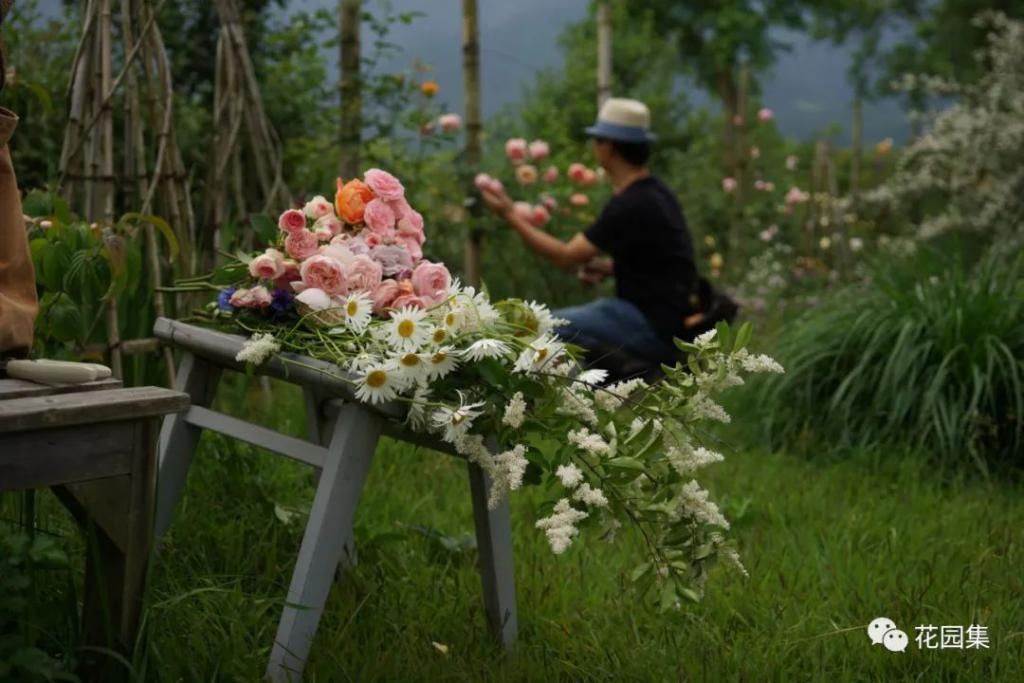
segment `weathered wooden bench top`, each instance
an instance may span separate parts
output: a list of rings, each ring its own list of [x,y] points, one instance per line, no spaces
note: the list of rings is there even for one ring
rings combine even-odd
[[[21,397],[8,399],[2,392],[6,387],[0,387],[0,433],[6,433],[98,423],[140,419],[184,411],[188,408],[189,400],[186,394],[157,387],[116,388],[82,385],[80,391],[69,391],[66,384],[59,387],[44,387],[33,395],[28,388],[16,388]],[[119,387],[120,381],[104,381],[107,387]],[[59,392],[46,395],[47,390]],[[102,382],[87,383],[96,386]],[[2,380],[6,382],[20,380]]]

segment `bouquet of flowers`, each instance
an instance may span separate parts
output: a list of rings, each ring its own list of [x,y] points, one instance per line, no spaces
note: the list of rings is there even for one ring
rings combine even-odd
[[[240,329],[251,336],[237,359],[258,365],[282,349],[333,362],[358,399],[371,404],[404,401],[409,429],[435,434],[490,475],[492,505],[528,482],[550,487],[552,498],[535,523],[555,553],[562,554],[578,539],[580,526],[595,525],[608,540],[625,521],[638,528],[649,553],[631,577],[653,591],[661,608],[677,607],[683,598],[699,599],[708,567],[719,557],[742,570],[736,550],[725,534],[729,524],[694,476],[699,469],[724,457],[700,444],[695,426],[703,420],[728,422],[729,416],[713,397],[719,390],[742,383],[744,372],[782,372],[771,358],[748,353],[749,325],[733,331],[725,325],[680,348],[689,353],[688,363],[667,369],[665,380],[652,387],[637,379],[608,385],[604,371],[580,368],[574,348],[554,334],[559,322],[543,304],[514,300],[492,303],[486,293],[459,284],[442,265],[423,260],[424,220],[407,202],[401,181],[376,168],[360,179],[339,184],[334,203],[317,196],[301,210],[289,209],[280,216],[278,243],[257,256],[240,255],[214,273],[205,285],[230,284],[206,310],[206,320]]]

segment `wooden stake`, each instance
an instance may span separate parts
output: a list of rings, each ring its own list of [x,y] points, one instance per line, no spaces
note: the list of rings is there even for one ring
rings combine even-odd
[[[343,179],[348,180],[360,175],[360,160],[362,113],[360,59],[361,0],[340,0],[340,79],[339,86],[341,107],[339,175]]]
[[[603,1],[598,5],[597,20],[597,105],[599,110],[606,100],[610,97],[612,88],[612,28],[610,6],[607,1]]]
[[[464,160],[470,178],[474,177],[481,161],[481,138],[482,128],[480,98],[479,59],[479,40],[477,0],[463,0],[463,61],[466,123],[466,144],[464,154]],[[464,276],[466,284],[479,289],[481,282],[482,230],[471,226],[465,247]],[[473,220],[471,225],[480,219],[479,202],[473,205]],[[475,189],[471,186],[466,190],[475,193]]]

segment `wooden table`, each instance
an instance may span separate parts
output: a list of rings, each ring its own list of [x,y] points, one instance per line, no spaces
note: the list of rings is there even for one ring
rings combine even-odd
[[[152,543],[156,460],[155,446],[160,417],[188,409],[188,395],[158,387],[122,388],[118,380],[105,380],[79,385],[46,386],[15,379],[0,379],[0,492],[50,487],[88,533],[88,550],[83,618],[87,644],[132,648],[140,620],[145,577]]]

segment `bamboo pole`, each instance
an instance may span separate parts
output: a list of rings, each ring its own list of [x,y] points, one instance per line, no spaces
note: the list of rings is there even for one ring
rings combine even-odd
[[[113,144],[114,140],[112,103],[112,15],[111,0],[101,0],[100,9],[100,39],[99,43],[101,55],[100,66],[100,92],[102,156],[102,180],[98,183],[101,199],[95,210],[100,211],[108,224],[114,222],[114,198],[115,193]]]
[[[862,100],[859,94],[854,97],[853,108],[851,164],[850,195],[855,208],[858,204],[861,181],[862,152],[863,144],[863,113]]]
[[[340,0],[340,73],[339,90],[341,107],[340,128],[340,147],[339,174],[342,179],[352,179],[360,174],[360,164],[362,113],[360,57],[361,0]]]
[[[479,33],[477,0],[463,0],[463,40],[462,44],[466,125],[466,143],[463,157],[471,179],[475,175],[481,160],[481,137],[482,129],[480,99],[479,58]],[[481,283],[482,230],[473,226],[476,221],[472,221],[465,248],[464,263],[464,277],[468,285],[479,288]],[[479,220],[479,202],[473,205],[474,217]]]
[[[611,15],[609,2],[603,1],[598,5],[597,20],[597,105],[599,110],[606,100],[610,97],[612,88],[612,32]]]

